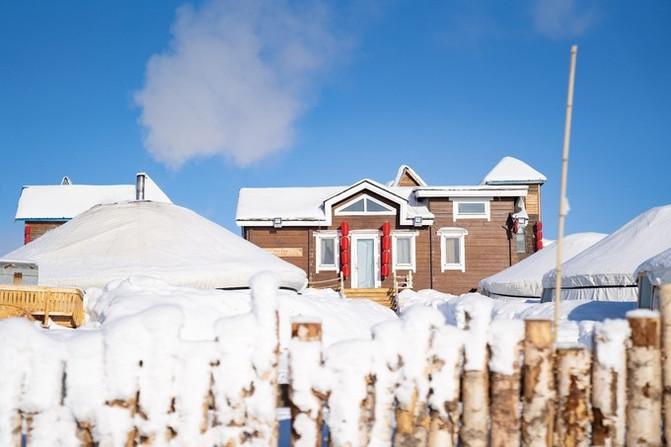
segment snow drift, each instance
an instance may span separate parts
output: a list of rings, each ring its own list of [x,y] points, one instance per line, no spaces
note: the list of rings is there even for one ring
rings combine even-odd
[[[146,201],[133,201],[95,206],[40,238],[6,255],[7,258],[37,262],[39,266],[39,283],[53,286],[102,287],[109,282],[135,275],[144,275],[161,279],[173,285],[200,288],[248,288],[250,278],[258,272],[267,271],[277,274],[281,287],[299,290],[306,285],[306,275],[301,269],[269,253],[190,210],[172,204]]]
[[[480,292],[493,298],[505,298],[509,297],[520,298],[530,298],[541,299],[543,289],[542,280],[544,275],[556,265],[556,245],[552,244],[523,260],[496,274],[481,280],[479,286]],[[567,261],[604,238],[606,234],[596,233],[578,233],[565,237],[562,249],[563,260]]]
[[[671,204],[650,209],[632,220],[618,230],[562,265],[562,299],[572,300],[585,299],[604,301],[633,301],[637,300],[636,278],[633,273],[642,262],[665,249],[671,248]],[[543,278],[543,301],[550,301],[554,295],[555,271],[550,271]]]

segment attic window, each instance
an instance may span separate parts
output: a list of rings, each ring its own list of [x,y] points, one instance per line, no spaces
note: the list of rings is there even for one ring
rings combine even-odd
[[[392,215],[396,213],[395,209],[378,200],[366,195],[365,195],[346,203],[335,210],[335,215],[360,215],[367,214],[388,215]]]
[[[485,219],[490,220],[490,201],[481,199],[461,199],[457,200],[453,200],[453,221],[460,219]]]

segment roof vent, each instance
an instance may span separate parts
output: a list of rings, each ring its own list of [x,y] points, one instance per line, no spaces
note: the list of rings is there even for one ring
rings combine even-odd
[[[141,201],[145,200],[145,186],[146,174],[143,172],[141,172],[136,174],[136,201]]]

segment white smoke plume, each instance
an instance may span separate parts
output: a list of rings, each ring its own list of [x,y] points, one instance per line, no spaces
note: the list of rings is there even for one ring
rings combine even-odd
[[[318,85],[325,70],[342,47],[334,32],[330,10],[322,3],[294,4],[279,0],[210,0],[197,9],[189,5],[178,8],[172,30],[172,38],[167,50],[151,57],[147,63],[144,87],[134,97],[141,110],[139,122],[144,129],[144,145],[156,159],[174,168],[193,158],[222,155],[242,167],[291,146],[294,136],[294,125],[307,106],[310,94]]]

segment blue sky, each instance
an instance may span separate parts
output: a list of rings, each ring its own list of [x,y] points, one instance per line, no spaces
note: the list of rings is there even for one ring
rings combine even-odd
[[[77,183],[132,183],[136,171],[146,170],[174,200],[237,232],[233,217],[240,186],[340,185],[368,177],[384,181],[391,179],[400,163],[408,163],[431,184],[475,184],[504,155],[519,157],[548,176],[543,198],[546,237],[555,237],[558,185],[570,43],[579,45],[569,183],[570,212],[566,231],[612,231],[646,208],[670,202],[669,167],[671,163],[671,2],[608,2],[543,0],[503,2],[309,2],[217,1],[195,2],[130,0],[93,2],[1,2],[0,7],[0,126],[3,180],[0,184],[0,253],[4,253],[22,244],[22,227],[12,219],[22,184],[54,184],[67,174]]]

